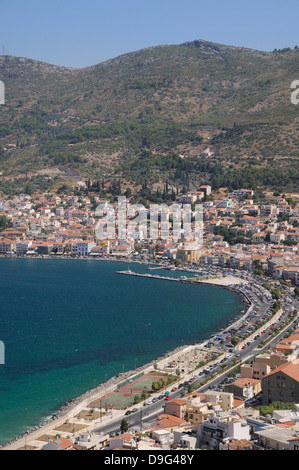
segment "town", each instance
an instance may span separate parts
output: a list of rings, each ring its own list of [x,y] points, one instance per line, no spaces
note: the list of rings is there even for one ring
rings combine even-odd
[[[247,272],[266,273],[272,277],[296,288],[299,283],[299,256],[298,252],[299,234],[299,205],[296,209],[296,200],[288,201],[282,196],[272,196],[272,203],[264,204],[254,203],[254,190],[235,190],[226,197],[211,200],[212,188],[208,185],[202,185],[199,190],[178,196],[177,203],[193,205],[198,200],[203,206],[203,230],[201,246],[197,246],[190,232],[178,240],[170,238],[161,239],[161,220],[157,222],[155,233],[158,238],[152,239],[146,235],[106,238],[98,237],[100,225],[104,223],[96,213],[96,209],[99,205],[113,207],[117,215],[118,204],[102,200],[95,195],[92,200],[86,196],[70,195],[66,196],[48,193],[36,196],[20,195],[11,197],[0,195],[0,252],[1,256],[93,258],[101,258],[158,262],[168,262],[176,266],[185,265],[217,266],[223,268],[241,269]]]
[[[97,228],[101,220],[96,213],[96,207],[109,203],[94,197],[48,193],[32,196],[24,194],[12,197],[1,195],[0,210],[1,235],[0,252],[2,257],[49,258],[108,260],[115,259],[126,262],[141,262],[153,269],[177,270],[191,277],[181,276],[174,280],[178,282],[207,283],[233,289],[243,296],[248,306],[242,316],[225,330],[214,335],[202,344],[187,347],[129,374],[122,374],[83,397],[63,413],[4,447],[33,450],[186,450],[207,449],[230,450],[295,450],[299,448],[299,330],[298,326],[299,256],[299,210],[295,201],[281,195],[272,197],[268,204],[254,202],[254,190],[239,189],[217,200],[210,186],[205,184],[197,191],[179,195],[176,202],[183,205],[201,202],[203,207],[203,234],[201,247],[185,233],[180,240],[161,239],[161,219],[157,227],[158,238],[135,237],[99,239]],[[157,278],[161,281],[170,279],[162,275],[139,274],[143,276]],[[120,274],[139,275],[128,269]],[[118,206],[116,202],[112,204],[117,215]]]

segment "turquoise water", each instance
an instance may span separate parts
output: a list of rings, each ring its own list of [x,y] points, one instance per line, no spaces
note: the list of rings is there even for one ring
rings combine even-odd
[[[0,365],[0,445],[36,425],[55,412],[67,401],[83,393],[120,372],[134,369],[180,346],[197,342],[206,338],[226,325],[245,307],[239,295],[225,289],[119,275],[115,271],[128,268],[126,264],[108,261],[66,260],[0,259],[0,340],[5,343],[5,365]],[[162,270],[150,272],[166,276],[179,276],[183,273]],[[138,272],[147,272],[147,266],[130,264],[130,268]]]

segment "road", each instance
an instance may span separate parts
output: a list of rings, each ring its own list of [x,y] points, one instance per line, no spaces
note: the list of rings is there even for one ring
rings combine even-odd
[[[221,388],[221,381],[228,375],[228,369],[223,373],[223,366],[231,366],[231,370],[237,367],[232,357],[238,358],[241,362],[250,361],[257,355],[267,350],[271,345],[276,344],[279,340],[285,336],[285,330],[281,332],[269,343],[260,349],[258,345],[266,338],[268,329],[261,335],[254,340],[244,348],[237,351],[235,347],[232,354],[232,346],[228,341],[228,335],[230,331],[232,335],[240,335],[248,331],[249,325],[256,326],[258,321],[263,321],[266,315],[270,315],[269,311],[274,302],[266,298],[260,286],[256,285],[256,280],[253,280],[254,284],[250,284],[246,287],[241,287],[244,293],[250,297],[253,307],[252,311],[256,312],[248,316],[248,323],[243,323],[237,330],[229,327],[219,343],[219,338],[215,337],[210,339],[210,343],[213,347],[218,342],[222,352],[226,354],[226,358],[221,363],[216,361],[216,365],[209,370],[207,368],[202,368],[184,377],[177,385],[178,389],[174,392],[171,392],[171,399],[176,399],[180,398],[188,393],[187,386],[190,378],[194,378],[193,382],[189,382],[197,391],[203,393],[210,388]],[[99,427],[95,428],[93,432],[108,434],[119,434],[121,421],[125,418],[129,425],[129,431],[143,431],[149,427],[164,410],[165,399],[160,399],[154,403],[149,405],[140,404],[136,406],[137,411],[129,415],[125,415],[125,411],[121,412],[117,412],[117,416],[108,423],[104,423]],[[283,312],[280,320],[275,326],[277,327],[288,318],[290,309],[299,308],[299,300],[293,298],[289,290],[290,289],[286,289],[283,301]],[[212,374],[217,376],[201,387],[202,382],[209,378]],[[287,330],[293,326],[297,326],[297,320],[286,328]],[[153,394],[150,398],[158,398],[159,394]],[[185,383],[185,387],[180,386]],[[174,387],[169,387],[169,391]]]

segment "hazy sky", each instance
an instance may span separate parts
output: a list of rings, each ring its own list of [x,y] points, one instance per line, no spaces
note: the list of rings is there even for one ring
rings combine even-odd
[[[164,44],[176,44],[199,39],[230,45],[247,47],[267,51],[277,48],[292,47],[299,43],[299,0],[138,0],[0,0],[0,49],[4,47],[7,54],[41,60],[53,64],[77,67],[89,66],[120,55],[147,47]]]

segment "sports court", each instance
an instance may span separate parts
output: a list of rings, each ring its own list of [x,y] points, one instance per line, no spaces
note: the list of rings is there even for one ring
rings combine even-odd
[[[152,389],[152,383],[160,379],[166,379],[165,375],[160,374],[149,374],[147,375],[143,375],[129,381],[127,381],[120,385],[117,391],[110,393],[91,403],[89,407],[95,408],[100,407],[104,408],[123,409],[133,404],[134,402],[134,396],[142,394],[143,390],[150,392]]]

